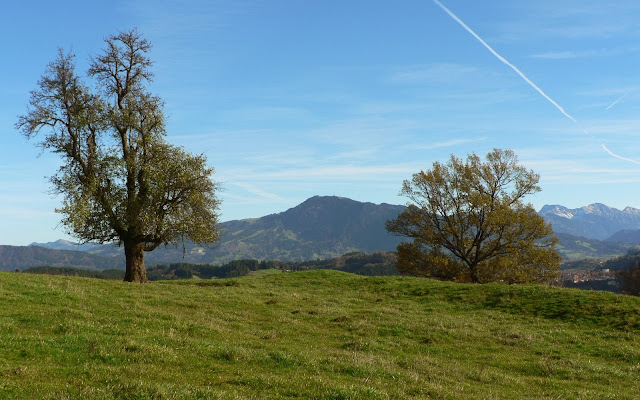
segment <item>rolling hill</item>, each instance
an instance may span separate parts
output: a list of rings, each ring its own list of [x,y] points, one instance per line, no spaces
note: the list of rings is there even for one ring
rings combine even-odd
[[[639,368],[640,346],[639,298],[594,291],[582,291],[547,287],[540,285],[464,284],[409,277],[370,278],[334,271],[318,270],[227,279],[168,281],[142,285],[85,278],[0,273],[0,399],[392,399],[634,399],[640,392]]]
[[[576,236],[565,233],[556,233],[555,236],[559,239],[559,243],[557,249],[565,261],[584,259],[594,259],[605,260],[625,254],[629,250],[635,246],[629,243],[609,241],[605,241]]]
[[[620,242],[634,244],[640,244],[640,230],[629,230],[625,229],[617,232],[613,235],[607,239],[607,241]]]

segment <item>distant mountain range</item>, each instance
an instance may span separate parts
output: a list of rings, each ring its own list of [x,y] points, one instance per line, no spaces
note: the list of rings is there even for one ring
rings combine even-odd
[[[89,269],[95,269],[99,270],[115,268],[124,268],[124,256],[120,254],[110,257],[96,255],[83,251],[61,250],[36,246],[10,246],[0,245],[0,271],[5,270],[9,270],[22,269],[37,266],[58,266],[56,267],[70,266]]]
[[[65,250],[74,251],[89,252],[100,249],[103,245],[92,243],[79,244],[66,240],[61,239],[53,242],[41,243],[34,242],[28,245],[32,247],[34,246],[57,250]]]
[[[396,217],[406,207],[399,205],[364,203],[341,197],[331,196],[315,196],[297,206],[283,212],[254,219],[237,220],[222,223],[220,241],[208,247],[187,243],[159,248],[145,255],[147,265],[179,262],[221,264],[234,260],[247,259],[298,261],[333,258],[352,252],[394,251],[403,238],[390,235],[385,228],[385,222]],[[621,211],[598,203],[577,209],[571,209],[558,205],[546,205],[539,212],[553,227],[560,240],[559,250],[565,260],[592,257],[603,259],[623,254],[632,246],[621,242],[640,242],[640,211],[629,207]],[[32,243],[29,247],[0,246],[0,271],[44,265],[69,266],[98,269],[111,268],[124,268],[123,249],[115,245],[77,244],[60,240],[48,243]]]
[[[544,217],[546,221],[552,224],[555,233],[566,233],[577,236],[593,239],[622,242],[626,242],[633,238],[640,237],[640,233],[634,232],[640,230],[640,209],[630,207],[620,210],[597,203],[575,209],[570,209],[560,205],[546,205],[540,210],[539,214]]]

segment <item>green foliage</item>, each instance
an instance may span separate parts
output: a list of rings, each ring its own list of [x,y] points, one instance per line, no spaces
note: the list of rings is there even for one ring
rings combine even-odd
[[[640,320],[638,314],[640,298],[532,285],[470,285],[407,277],[365,277],[333,271],[321,270],[220,280],[178,280],[133,287],[122,282],[0,272],[0,398],[85,399],[238,399],[257,398],[361,399],[452,398],[530,399],[569,398],[581,399],[636,398],[640,390]]]
[[[640,261],[640,248],[636,247],[629,250],[625,255],[613,258],[604,262],[602,266],[603,268],[607,268],[611,270],[628,270],[633,269],[637,266]]]
[[[135,29],[107,37],[104,52],[92,58],[88,76],[93,79],[96,90],[85,84],[75,72],[75,55],[60,50],[57,59],[50,63],[36,90],[31,92],[30,107],[25,115],[20,117],[17,126],[29,139],[46,130],[40,146],[60,155],[63,161],[58,173],[51,178],[54,191],[64,197],[62,208],[55,210],[63,215],[62,224],[70,233],[84,242],[118,242],[124,244],[127,264],[125,279],[131,281],[147,281],[143,252],[186,237],[198,243],[214,242],[218,236],[216,211],[219,203],[215,196],[217,186],[210,180],[213,169],[206,166],[206,158],[202,155],[191,155],[183,149],[166,143],[165,123],[162,100],[147,91],[146,86],[153,76],[150,70],[152,63],[148,56],[151,46]]]
[[[184,279],[189,279],[193,277],[193,271],[191,267],[189,266],[181,266],[177,268],[176,268],[173,274],[177,277],[175,278]]]
[[[640,296],[640,266],[636,266],[636,268],[632,268],[628,270],[617,271],[616,277],[620,283],[620,291],[625,294],[637,296]]]
[[[555,250],[557,239],[552,236],[552,228],[535,211],[531,205],[523,202],[524,197],[540,190],[537,185],[539,178],[535,173],[520,166],[513,151],[496,149],[487,155],[485,163],[476,154],[470,154],[465,162],[452,155],[447,164],[434,163],[432,169],[414,174],[412,181],[404,181],[401,193],[409,198],[412,204],[395,219],[387,222],[387,228],[390,232],[414,239],[412,243],[401,243],[398,247],[398,269],[404,273],[437,277],[445,279],[469,282],[489,282],[500,281],[512,283],[547,282],[558,275],[560,257]]]
[[[610,268],[616,269],[616,278],[620,285],[620,291],[623,293],[636,296],[640,296],[640,249],[632,249],[625,257],[621,257],[609,261],[604,265]]]

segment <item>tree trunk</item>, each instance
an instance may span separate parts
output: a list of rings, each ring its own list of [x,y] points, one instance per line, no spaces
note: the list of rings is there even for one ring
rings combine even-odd
[[[141,283],[148,282],[146,270],[144,262],[144,245],[141,243],[131,243],[125,242],[124,245],[125,249],[126,269],[124,281]]]
[[[469,266],[470,270],[470,274],[471,282],[474,283],[478,283],[479,281],[477,264],[474,264]]]

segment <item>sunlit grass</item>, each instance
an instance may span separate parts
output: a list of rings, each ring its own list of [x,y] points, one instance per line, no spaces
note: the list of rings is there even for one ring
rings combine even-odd
[[[319,399],[512,398],[635,398],[640,391],[637,378],[640,373],[640,300],[626,296],[534,286],[466,285],[403,277],[369,278],[330,270],[260,275],[228,280],[199,280],[160,282],[142,285],[71,277],[42,276],[0,273],[0,398],[176,399],[305,398]]]

